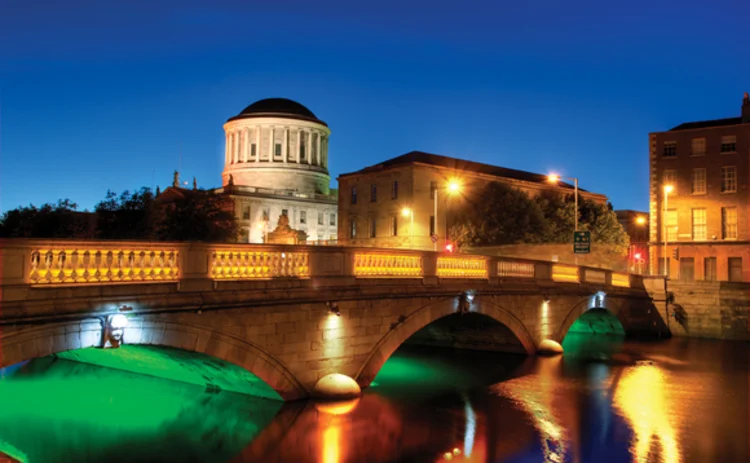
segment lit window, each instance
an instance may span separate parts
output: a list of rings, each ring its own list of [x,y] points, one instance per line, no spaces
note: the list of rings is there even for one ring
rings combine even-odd
[[[676,148],[677,144],[675,141],[670,141],[668,142],[664,142],[663,151],[663,157],[675,157],[677,154]]]
[[[370,219],[369,236],[371,238],[375,238],[376,236],[376,232],[377,222],[375,217],[371,217]]]
[[[697,169],[693,169],[692,178],[692,194],[706,194],[706,168],[699,168]]]
[[[356,204],[357,202],[357,191],[356,186],[351,188],[351,204]]]
[[[671,194],[677,194],[677,171],[672,169],[668,169],[663,171],[663,185],[672,185],[673,189]]]
[[[392,184],[392,199],[397,199],[398,197],[398,181],[393,181]]]
[[[302,224],[306,224],[306,211],[300,211],[299,223]]]
[[[723,154],[730,153],[736,153],[736,136],[732,135],[733,136],[722,136],[720,152]]]
[[[350,220],[350,238],[356,238],[357,234],[357,221],[356,217],[352,217]]]
[[[396,236],[398,236],[398,217],[396,216],[392,216],[391,219],[391,235],[395,237]]]
[[[331,213],[330,216],[330,220],[329,225],[331,226],[335,226],[336,224],[336,215],[335,213]]]
[[[738,235],[738,224],[737,207],[726,207],[722,209],[722,227],[723,239],[737,239]]]
[[[706,139],[702,137],[700,138],[693,138],[691,143],[692,153],[693,156],[702,156],[706,154]]]
[[[724,193],[737,192],[737,177],[736,166],[722,166],[721,177],[722,181],[721,186],[721,192]]]
[[[669,209],[666,216],[667,240],[672,242],[677,240],[678,220],[677,209]]]
[[[692,238],[694,241],[705,240],[706,238],[706,209],[702,208],[697,208],[691,210],[692,218]]]
[[[377,185],[373,184],[372,186],[371,184],[371,202],[376,202],[377,200]]]
[[[322,212],[318,212],[318,225],[324,225],[324,213]]]

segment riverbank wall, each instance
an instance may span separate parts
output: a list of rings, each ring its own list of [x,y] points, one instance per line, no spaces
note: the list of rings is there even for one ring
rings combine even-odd
[[[697,281],[685,282],[669,280],[667,284],[667,290],[669,326],[673,336],[678,336],[732,340],[750,341],[750,283]]]

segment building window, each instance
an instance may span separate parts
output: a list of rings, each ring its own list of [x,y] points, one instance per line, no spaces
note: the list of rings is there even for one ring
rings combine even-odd
[[[268,208],[264,208],[263,211],[263,220],[265,221],[269,221],[270,217],[270,209]]]
[[[663,151],[663,157],[675,157],[677,154],[676,148],[678,144],[674,141],[670,141],[668,142],[664,142]]]
[[[392,216],[391,219],[391,236],[398,236],[398,217],[396,216]]]
[[[742,281],[742,257],[728,257],[728,277],[729,281],[735,281],[737,282]]]
[[[250,219],[250,212],[251,214],[250,206],[243,206],[242,218],[243,220],[247,220]]]
[[[324,225],[324,213],[319,211],[318,214],[318,225]]]
[[[282,214],[283,216],[287,216],[288,218],[288,209],[282,209]]]
[[[356,217],[352,217],[350,220],[350,238],[356,238],[357,234],[357,221]]]
[[[668,169],[663,171],[663,185],[672,185],[673,189],[672,194],[677,194],[677,171],[672,169]]]
[[[717,281],[717,261],[716,257],[708,257],[704,259],[704,281]]]
[[[706,194],[706,168],[699,168],[697,169],[693,169],[692,176],[692,194]]]
[[[371,238],[375,238],[376,236],[376,232],[377,222],[375,217],[371,217],[370,220],[369,233],[369,237]]]
[[[282,153],[281,154],[282,146],[280,143],[276,143],[274,147],[274,156],[277,157],[281,157]]]
[[[679,278],[682,281],[694,281],[694,257],[688,257],[686,258],[680,258],[679,263],[680,267]]]
[[[392,194],[391,196],[394,200],[398,198],[398,181],[393,181],[392,184]]]
[[[677,209],[669,209],[666,216],[667,240],[673,242],[677,240],[678,220]]]
[[[702,156],[706,154],[706,139],[703,137],[699,138],[693,138],[691,145],[691,151],[693,156]]]
[[[256,157],[257,147],[255,143],[252,143],[251,146],[251,155],[250,153],[251,158],[255,158]]]
[[[356,187],[352,187],[351,190],[351,204],[357,204],[357,191]]]
[[[300,211],[299,223],[302,224],[306,224],[306,211]]]
[[[306,138],[304,133],[303,132],[299,132],[298,137],[299,145],[300,161],[305,161],[306,159]]]
[[[377,200],[377,185],[373,184],[372,186],[371,184],[371,197],[370,201],[372,202],[376,202]]]
[[[736,136],[732,135],[733,136],[722,136],[721,142],[720,153],[725,154],[736,153]]]
[[[737,239],[738,235],[738,224],[737,207],[726,207],[722,209],[722,229],[723,239]]]
[[[706,208],[696,208],[691,210],[692,220],[692,238],[694,241],[705,240],[706,238]]]
[[[435,229],[436,231],[435,222],[435,216],[430,216],[429,220],[429,224],[430,236],[436,235],[435,234]]]
[[[721,193],[732,193],[737,191],[737,177],[736,166],[722,166],[721,177],[722,181],[721,186]]]
[[[435,197],[436,192],[437,188],[437,182],[433,181],[431,181],[430,184],[430,199],[434,199]]]
[[[335,213],[331,213],[330,216],[330,220],[329,225],[331,226],[335,226],[336,224],[336,215]]]

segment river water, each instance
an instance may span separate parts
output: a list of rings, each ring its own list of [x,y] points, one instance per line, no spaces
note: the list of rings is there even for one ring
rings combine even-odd
[[[405,346],[389,360],[373,384],[360,399],[339,403],[304,402],[288,404],[227,391],[215,392],[194,385],[56,358],[39,359],[5,372],[0,383],[0,451],[22,462],[321,462],[571,462],[750,462],[749,426],[750,420],[749,391],[750,344],[690,339],[644,342],[572,334],[565,340],[566,355],[542,358]]]

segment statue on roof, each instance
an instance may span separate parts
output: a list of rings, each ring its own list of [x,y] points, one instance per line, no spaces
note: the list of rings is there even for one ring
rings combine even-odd
[[[193,182],[193,190],[197,190],[198,189],[197,186],[197,181],[196,177],[194,177]]]
[[[173,178],[173,182],[172,186],[176,188],[180,187],[179,186],[179,175],[178,171],[174,171]]]

